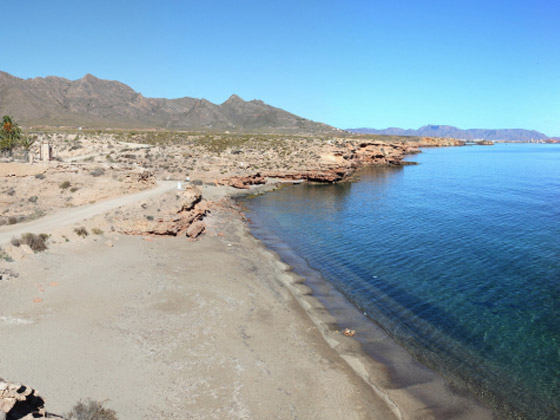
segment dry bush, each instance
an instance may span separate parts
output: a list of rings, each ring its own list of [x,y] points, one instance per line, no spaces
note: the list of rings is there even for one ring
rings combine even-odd
[[[75,228],[74,231],[77,235],[82,237],[84,238],[89,235],[89,234],[86,228],[84,227],[78,227],[80,228]]]
[[[105,174],[105,170],[103,168],[99,167],[98,167],[89,173],[94,177],[98,177],[101,176]]]
[[[31,233],[25,233],[18,239],[14,238],[11,242],[14,246],[18,247],[24,244],[29,246],[34,252],[40,252],[46,250],[48,247],[46,243],[50,235],[42,233],[38,235]]]
[[[77,403],[67,415],[68,420],[119,420],[114,410],[103,407],[103,404],[99,402],[90,400],[87,400],[84,402],[81,401]]]

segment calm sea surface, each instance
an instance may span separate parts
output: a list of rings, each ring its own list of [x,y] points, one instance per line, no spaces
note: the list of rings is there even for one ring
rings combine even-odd
[[[560,419],[560,145],[500,144],[501,145],[431,149],[410,158],[421,165],[398,168],[373,168],[362,171],[358,182],[333,185],[298,185],[246,200],[250,217],[256,219],[316,269],[356,306],[379,324],[420,360],[437,370],[452,381],[462,384],[508,415],[530,419]]]

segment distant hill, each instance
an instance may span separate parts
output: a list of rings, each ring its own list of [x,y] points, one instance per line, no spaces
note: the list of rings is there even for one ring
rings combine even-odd
[[[337,130],[333,127],[306,119],[266,104],[259,100],[245,101],[234,94],[222,104],[214,104],[204,99],[185,97],[177,99],[147,98],[121,82],[115,81],[103,80],[89,74],[78,80],[73,81],[63,78],[50,76],[45,78],[22,79],[0,71],[0,115],[11,114],[21,125],[73,126],[124,128],[163,128],[170,129],[263,131],[286,132],[325,132]]]
[[[427,125],[415,130],[411,129],[391,128],[383,129],[379,130],[370,128],[364,128],[346,129],[351,132],[362,134],[383,134],[405,136],[445,137],[469,140],[477,139],[496,140],[504,140],[523,141],[547,139],[549,137],[544,134],[534,130],[516,129],[468,129],[464,130],[452,126],[444,125]]]

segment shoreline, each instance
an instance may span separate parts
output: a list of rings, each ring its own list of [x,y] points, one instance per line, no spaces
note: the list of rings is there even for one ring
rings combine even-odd
[[[250,221],[246,222],[247,234],[252,236],[259,245],[263,247],[278,264],[285,266],[285,271],[289,278],[287,285],[296,299],[319,330],[327,344],[336,351],[362,380],[384,399],[400,419],[417,418],[416,413],[422,412],[422,418],[431,419],[481,420],[486,419],[495,419],[497,414],[467,391],[456,387],[437,372],[416,359],[378,324],[363,313],[303,258],[277,237],[273,232],[252,216]],[[350,328],[358,332],[354,338],[346,338],[342,333],[345,328]]]
[[[113,233],[61,241],[60,235],[69,231],[55,233],[47,252],[30,255],[10,265],[20,276],[0,282],[0,333],[11,338],[0,356],[0,371],[6,380],[19,381],[38,390],[50,413],[65,414],[80,400],[88,398],[105,402],[123,420],[149,418],[181,419],[264,418],[401,419],[397,410],[365,383],[325,340],[289,289],[294,278],[283,264],[249,233],[237,210],[226,205],[215,207],[208,219],[208,234],[197,242],[178,237],[131,236]],[[224,188],[212,188],[210,193],[223,194]],[[357,349],[355,340],[347,339],[347,345]],[[89,227],[99,220],[86,222]]]

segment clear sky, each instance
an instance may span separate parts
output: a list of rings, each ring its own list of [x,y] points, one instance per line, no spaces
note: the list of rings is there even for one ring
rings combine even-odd
[[[550,136],[560,136],[560,0],[436,0],[246,1],[242,0],[152,1],[99,0],[93,1],[22,0],[17,2],[2,1],[2,20],[0,38],[4,49],[0,69],[21,78],[54,75],[76,80],[88,72],[104,79],[118,80],[149,97],[202,97],[219,104],[235,93],[247,100],[258,99],[302,116],[342,128],[361,127],[385,128],[390,127],[415,128],[427,124],[447,124],[465,128],[525,128],[539,130]]]

